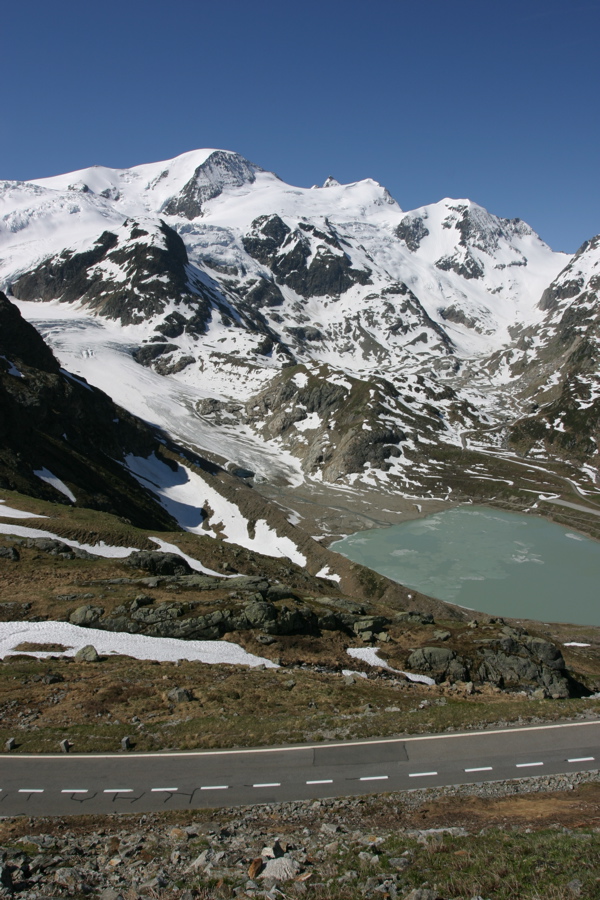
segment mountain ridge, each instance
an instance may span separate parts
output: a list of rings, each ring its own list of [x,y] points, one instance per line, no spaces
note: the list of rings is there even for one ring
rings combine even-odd
[[[308,480],[373,484],[388,492],[414,492],[445,497],[451,484],[428,460],[428,446],[480,449],[554,456],[577,465],[593,463],[597,448],[592,437],[571,453],[567,440],[542,440],[539,426],[525,425],[534,403],[556,402],[536,368],[552,370],[565,348],[547,338],[545,354],[530,347],[552,331],[557,314],[547,292],[559,292],[573,314],[576,298],[565,295],[568,271],[579,257],[555,253],[520,219],[500,219],[470,200],[445,200],[404,212],[386,190],[371,178],[345,186],[328,177],[323,187],[295,188],[232,151],[200,150],[168,160],[117,171],[98,167],[28,183],[4,183],[0,196],[0,281],[76,374],[84,375],[130,409],[190,446],[255,473],[256,478],[296,484]],[[307,407],[304,386],[286,378],[291,366],[296,378],[312,380],[312,399]],[[333,405],[314,401],[337,383]],[[584,315],[576,327],[593,333],[594,327]],[[564,357],[564,384],[576,362]],[[598,295],[581,283],[586,298]],[[595,385],[594,365],[587,375]]]

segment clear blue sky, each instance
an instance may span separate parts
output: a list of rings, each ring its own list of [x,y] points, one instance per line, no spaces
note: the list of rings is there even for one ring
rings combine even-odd
[[[97,164],[120,167],[167,158],[200,146],[233,149],[292,183],[308,186],[332,174],[343,183],[371,176],[385,185],[405,210],[449,196],[471,198],[499,215],[525,218],[553,248],[571,251],[600,230],[600,191],[598,175],[600,67],[600,0],[369,0],[228,0],[103,0],[94,4],[79,0],[22,0],[7,4],[2,16],[2,138],[0,142],[0,179],[30,179]]]

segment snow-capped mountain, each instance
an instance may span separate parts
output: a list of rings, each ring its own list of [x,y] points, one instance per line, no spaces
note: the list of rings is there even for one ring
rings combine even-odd
[[[166,161],[119,170],[97,167],[38,181],[0,184],[0,283],[50,342],[63,364],[110,394],[118,403],[190,446],[268,478],[295,484],[305,478],[344,483],[357,478],[395,490],[425,486],[427,446],[506,442],[514,422],[531,412],[532,397],[543,403],[559,375],[554,360],[561,355],[563,383],[572,370],[562,334],[572,316],[597,308],[593,242],[574,258],[552,251],[523,221],[498,218],[469,200],[448,200],[405,212],[381,185],[370,179],[343,186],[330,177],[322,187],[297,188],[230,151],[200,150]]]

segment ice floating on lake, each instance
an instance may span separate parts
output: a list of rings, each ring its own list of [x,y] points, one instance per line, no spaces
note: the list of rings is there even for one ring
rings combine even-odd
[[[0,658],[10,654],[22,654],[45,658],[52,656],[74,656],[77,651],[87,645],[93,645],[100,655],[126,655],[140,660],[175,661],[181,659],[212,664],[244,665],[251,667],[263,665],[267,668],[279,668],[273,661],[250,654],[237,644],[226,641],[215,641],[185,640],[130,634],[76,626],[68,623],[47,621],[43,622],[14,622],[0,623]],[[62,653],[39,651],[14,651],[15,647],[24,642],[40,644],[60,644],[68,648]]]

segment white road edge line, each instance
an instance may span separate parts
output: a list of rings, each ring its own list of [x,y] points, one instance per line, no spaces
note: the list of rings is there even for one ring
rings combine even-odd
[[[476,767],[463,769],[465,773],[471,773],[487,771],[492,771],[494,767],[488,766],[484,766],[486,767]]]
[[[314,780],[306,781],[307,786],[308,785],[312,785],[329,784],[333,783],[333,779],[328,779],[324,780]]]
[[[255,788],[277,787],[281,786],[281,783],[258,783],[251,785]]]
[[[362,781],[371,781],[386,780],[390,777],[386,775],[381,775],[383,776],[370,776],[360,777],[359,780]]]
[[[583,757],[579,758],[572,758],[567,760],[567,762],[572,763],[580,762],[595,761],[595,757]]]
[[[481,731],[399,737],[367,741],[354,741],[329,744],[324,743],[300,745],[288,747],[252,748],[237,750],[192,751],[132,753],[119,758],[133,760],[143,758],[173,758],[238,755],[297,752],[314,749],[335,749],[341,747],[354,747],[408,743],[423,741],[446,740],[503,734],[511,734],[579,727],[600,726],[600,720],[594,721],[565,723],[519,728],[509,728]],[[18,759],[68,759],[64,754],[19,754]],[[115,759],[116,754],[72,754],[68,757],[82,760],[105,759]]]
[[[542,762],[532,762],[530,763],[515,764],[517,768],[536,767],[542,766],[545,764]]]
[[[153,788],[152,787],[151,792],[165,792],[170,793],[177,792],[179,788],[173,787],[171,788]]]
[[[432,776],[436,776],[439,774],[435,771],[430,771],[432,772],[409,773],[408,777],[421,777]]]
[[[229,786],[227,785],[214,785],[212,786],[201,786],[200,790],[225,790],[229,788]]]

